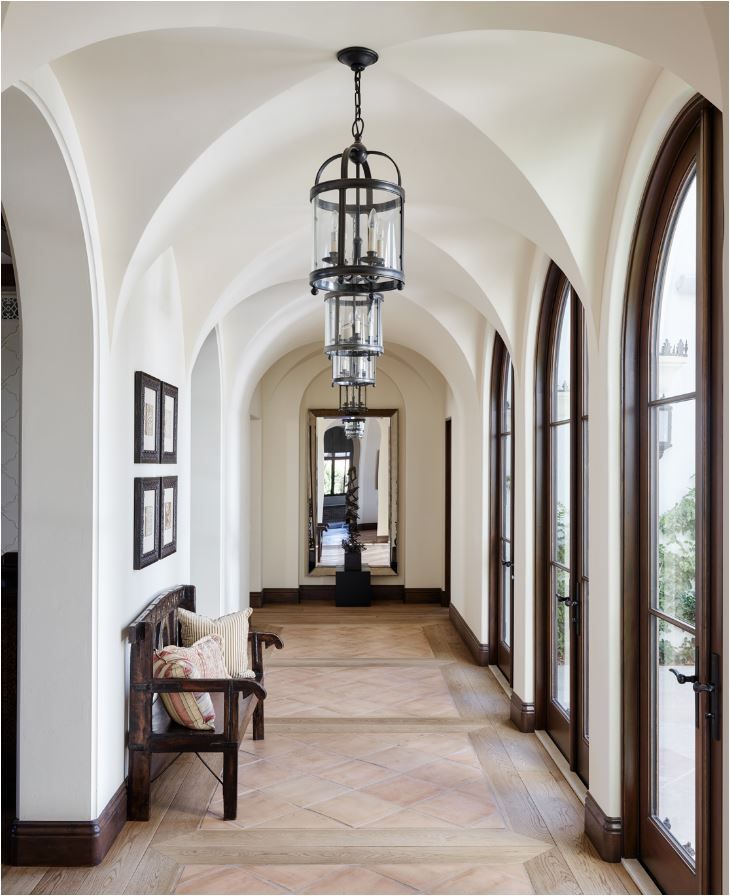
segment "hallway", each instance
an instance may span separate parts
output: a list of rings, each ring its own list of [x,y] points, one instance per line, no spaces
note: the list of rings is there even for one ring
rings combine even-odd
[[[64,893],[637,893],[622,866],[602,863],[583,834],[583,807],[535,736],[518,733],[508,720],[508,698],[490,671],[475,666],[443,608],[386,603],[368,609],[346,610],[313,603],[266,608],[254,612],[256,628],[280,632],[285,650],[268,656],[266,741],[255,744],[248,736],[240,752],[238,821],[223,822],[219,787],[195,756],[184,756],[154,786],[151,822],[127,824],[102,864],[96,868],[52,869],[3,869],[3,892]]]

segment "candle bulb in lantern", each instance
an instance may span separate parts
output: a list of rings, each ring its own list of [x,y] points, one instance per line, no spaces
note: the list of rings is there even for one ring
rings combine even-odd
[[[370,210],[368,218],[368,252],[375,252],[375,224],[376,218],[374,208]]]
[[[331,252],[333,255],[337,253],[338,249],[337,230],[337,216],[333,213],[331,217]]]

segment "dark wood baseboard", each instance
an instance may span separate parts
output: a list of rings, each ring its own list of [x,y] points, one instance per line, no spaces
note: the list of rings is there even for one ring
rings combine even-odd
[[[264,588],[261,593],[262,597],[262,606],[266,604],[281,603],[300,603],[300,588]]]
[[[536,712],[534,703],[525,703],[513,690],[510,703],[510,719],[520,732],[527,733],[531,733],[535,731],[535,722]]]
[[[623,826],[621,817],[610,817],[606,815],[590,793],[587,793],[585,804],[585,833],[596,849],[599,855],[604,861],[616,863],[621,861],[623,842]]]
[[[489,648],[487,644],[481,643],[460,614],[453,605],[449,605],[449,618],[470,652],[475,663],[480,666],[487,666],[489,663]]]
[[[440,605],[442,601],[443,592],[441,588],[405,588],[405,603],[436,603]]]
[[[327,585],[302,585],[297,589],[273,588],[264,588],[262,592],[250,592],[250,607],[257,608],[277,603],[298,603],[309,600],[328,600],[335,601],[335,584]],[[436,603],[444,605],[444,591],[440,588],[406,588],[402,585],[393,585],[377,584],[372,586],[372,598],[380,600],[390,600],[408,603]]]
[[[64,867],[97,865],[103,860],[127,819],[127,782],[125,781],[117,790],[97,820],[87,821],[14,821],[10,834],[11,864],[17,866],[60,866]]]
[[[331,585],[302,585],[299,589],[299,593],[301,601],[310,600],[335,600],[335,584]]]
[[[405,598],[405,590],[403,585],[377,585],[373,584],[371,588],[373,599],[379,599],[399,601],[403,602]]]

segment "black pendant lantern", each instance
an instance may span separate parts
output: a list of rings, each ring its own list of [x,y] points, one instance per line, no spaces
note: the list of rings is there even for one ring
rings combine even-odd
[[[377,52],[361,47],[349,47],[337,53],[338,60],[352,69],[355,79],[355,116],[352,127],[354,142],[341,153],[332,156],[324,162],[317,173],[310,195],[314,221],[313,260],[309,281],[314,295],[320,290],[330,293],[345,291],[366,295],[403,288],[403,214],[404,192],[398,167],[391,157],[384,152],[367,149],[362,142],[364,127],[360,103],[360,78],[363,70],[378,60]],[[389,163],[390,180],[372,176],[371,165],[374,156]]]
[[[355,385],[353,386],[340,386],[340,406],[339,411],[342,415],[342,421],[347,438],[362,438],[364,434],[366,421],[362,415],[367,412],[366,386]]]

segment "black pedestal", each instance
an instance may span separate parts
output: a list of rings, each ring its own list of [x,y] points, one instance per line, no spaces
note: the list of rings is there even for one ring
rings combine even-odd
[[[371,575],[368,567],[364,565],[362,571],[347,571],[342,567],[337,567],[336,574],[336,607],[370,606],[372,593],[371,586]]]

